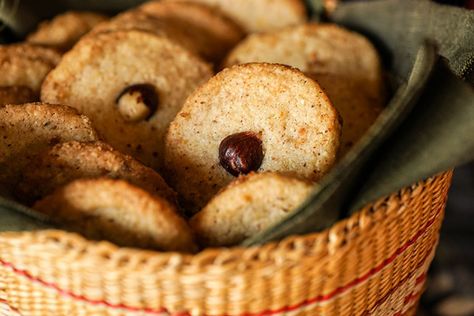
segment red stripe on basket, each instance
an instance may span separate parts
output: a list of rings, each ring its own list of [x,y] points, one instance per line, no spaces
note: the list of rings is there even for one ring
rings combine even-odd
[[[413,292],[405,298],[402,310],[406,308],[407,306],[411,304],[411,302],[416,301],[423,291],[421,291],[423,290],[419,291],[415,294],[413,294]],[[406,315],[408,311],[407,311],[404,313],[401,311],[394,313],[393,316],[399,316]]]
[[[16,313],[18,314],[16,315],[22,316],[22,315],[18,309],[10,305],[10,304],[6,299],[0,298],[0,304],[4,304],[5,305],[12,311]]]
[[[425,273],[421,275],[416,279],[415,284],[416,285],[418,285],[422,283],[426,280],[426,273]]]
[[[441,211],[441,209],[431,220],[400,248],[395,251],[392,255],[376,267],[372,269],[362,276],[353,280],[344,286],[342,286],[325,295],[321,295],[294,305],[280,308],[275,310],[268,310],[258,313],[247,313],[234,316],[265,316],[294,311],[309,305],[322,302],[327,301],[344,292],[362,283],[379,272],[391,263],[408,248],[416,242],[435,222]],[[108,307],[126,310],[134,312],[143,312],[151,314],[158,314],[169,313],[166,308],[159,308],[159,309],[135,307],[122,304],[115,304],[102,300],[96,300],[90,299],[82,295],[76,294],[60,288],[55,284],[41,279],[30,274],[28,271],[17,268],[11,263],[7,262],[0,258],[0,265],[10,268],[12,271],[44,286],[56,290],[61,294],[68,297],[95,305],[103,305]],[[173,313],[172,316],[188,316],[189,313]],[[423,261],[427,259],[430,254],[429,251]],[[232,316],[230,315],[221,315],[224,316]]]

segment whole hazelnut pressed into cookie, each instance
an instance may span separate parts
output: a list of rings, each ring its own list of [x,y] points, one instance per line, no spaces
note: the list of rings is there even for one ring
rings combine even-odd
[[[135,122],[148,119],[154,114],[158,106],[159,100],[158,96],[153,85],[147,84],[135,84],[124,89],[116,99],[118,110],[126,121]]]
[[[212,75],[211,67],[199,58],[167,38],[148,32],[131,30],[96,34],[82,39],[65,55],[59,64],[46,78],[41,90],[41,100],[53,103],[67,104],[77,109],[89,117],[106,142],[121,151],[129,154],[148,166],[158,170],[162,167],[163,149],[163,137],[169,124],[181,108],[187,96]]]
[[[192,214],[200,209],[209,199],[238,175],[254,171],[274,171],[317,182],[335,163],[340,141],[341,128],[337,112],[319,85],[296,69],[283,65],[259,63],[234,66],[222,71],[196,90],[186,101],[181,110],[170,125],[166,138],[165,161],[169,183],[182,196],[184,205]]]
[[[221,166],[234,176],[236,176],[258,170],[263,160],[263,155],[262,142],[259,137],[259,136],[251,132],[242,132],[240,133],[232,134],[223,139],[219,146],[219,159]]]

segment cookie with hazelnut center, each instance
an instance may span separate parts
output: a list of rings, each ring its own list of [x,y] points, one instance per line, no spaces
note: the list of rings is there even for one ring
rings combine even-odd
[[[37,103],[29,103],[31,104],[10,105],[0,108],[0,171],[0,186],[9,191],[13,188],[19,179],[20,172],[29,164],[36,159],[36,155],[50,146],[60,142],[76,140],[85,142],[97,140],[97,135],[91,124],[90,120],[73,109],[65,106]]]
[[[169,181],[183,198],[185,205],[190,212],[195,212],[204,205],[216,192],[234,179],[236,175],[246,174],[252,171],[275,171],[313,181],[318,181],[334,164],[339,147],[341,128],[337,112],[319,85],[296,69],[284,65],[255,63],[235,66],[222,71],[198,89],[189,97],[181,110],[170,125],[166,138],[165,164],[168,169]]]
[[[233,19],[247,32],[260,32],[269,31],[292,25],[303,23],[307,20],[307,16],[305,6],[302,0],[260,0],[258,1],[252,0],[190,0],[192,1],[208,5],[221,11]]]
[[[88,116],[106,141],[119,150],[131,155],[146,165],[156,169],[161,166],[163,151],[163,136],[169,124],[181,107],[186,97],[197,87],[211,76],[212,72],[209,66],[200,59],[168,39],[151,33],[139,31],[118,31],[100,34],[82,39],[73,49],[66,53],[60,64],[48,75],[42,87],[41,96],[42,100],[49,102],[68,104]]]
[[[76,180],[57,190],[35,204],[33,208],[48,215],[51,219],[65,228],[82,234],[86,237],[96,240],[108,240],[120,246],[131,247],[149,248],[168,251],[193,251],[197,250],[191,230],[183,218],[177,215],[175,207],[164,199],[149,193],[125,181],[100,178],[102,179],[84,179]]]
[[[96,25],[108,19],[106,16],[92,12],[80,11],[70,11],[59,15],[48,21],[41,22],[37,29],[35,31],[28,35],[26,41],[31,43],[56,48],[63,51],[70,49],[79,39]]]
[[[232,182],[215,196],[211,200],[204,208],[191,219],[190,224],[203,246],[229,246],[237,244],[277,223],[286,217],[303,203],[313,189],[313,185],[308,182],[275,173],[266,172],[264,173],[254,173],[240,177]]]
[[[176,203],[176,194],[166,183],[158,173],[142,164],[133,158],[114,149],[109,145],[102,142],[82,142],[72,141],[58,144],[42,153],[30,164],[23,170],[21,180],[16,190],[16,195],[20,200],[30,203],[51,193],[58,188],[74,180],[82,178],[95,178],[104,177],[124,180],[153,194],[164,198],[172,203]]]
[[[384,101],[384,89],[381,62],[377,52],[372,44],[364,36],[333,24],[323,24],[309,23],[302,25],[289,27],[275,32],[251,35],[241,42],[230,52],[224,64],[228,66],[241,63],[256,62],[266,62],[286,64],[297,68],[306,73],[314,75],[335,75],[356,84],[360,93],[364,93],[379,107]]]
[[[23,44],[0,45],[0,72],[5,75],[0,76],[0,87],[17,86],[23,86],[29,88],[35,93],[39,95],[40,85],[49,71],[59,62],[61,55],[53,49],[22,43]]]

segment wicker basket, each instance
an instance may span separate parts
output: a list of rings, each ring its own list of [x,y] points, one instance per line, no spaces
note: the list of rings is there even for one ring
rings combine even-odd
[[[452,173],[446,172],[400,191],[365,208],[350,218],[323,232],[304,236],[290,237],[280,242],[251,248],[208,249],[194,256],[175,253],[161,253],[119,248],[105,242],[90,242],[77,235],[56,230],[0,234],[0,315],[222,315],[230,316],[247,315],[413,315],[424,286],[425,275],[434,255]]]

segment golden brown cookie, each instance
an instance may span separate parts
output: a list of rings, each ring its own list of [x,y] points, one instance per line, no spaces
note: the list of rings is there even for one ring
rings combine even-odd
[[[194,212],[198,210],[220,189],[233,180],[234,176],[252,171],[274,171],[314,181],[319,180],[335,163],[340,141],[341,128],[337,112],[319,85],[298,70],[287,66],[275,64],[256,63],[235,66],[222,71],[194,92],[186,101],[182,109],[170,125],[166,138],[165,164],[169,171],[169,182],[182,197],[189,211]]]
[[[193,235],[185,220],[178,215],[174,206],[164,199],[151,194],[122,180],[103,179],[84,179],[76,180],[59,189],[35,204],[33,208],[48,215],[54,221],[60,224],[67,229],[78,232],[91,239],[98,240],[108,240],[120,246],[131,247],[149,248],[168,251],[193,251],[197,249],[193,239]]]
[[[307,19],[307,15],[304,3],[302,0],[248,0],[192,0],[192,1],[205,4],[220,10],[234,20],[248,32],[261,32],[275,30],[286,26],[304,23]]]
[[[22,170],[35,159],[37,154],[47,148],[60,142],[75,140],[80,141],[93,141],[98,139],[97,135],[91,123],[87,117],[78,114],[76,110],[65,106],[36,103],[28,103],[30,104],[10,105],[0,108],[0,171],[0,184],[3,188],[12,189],[14,185],[19,179],[19,175]]]
[[[163,155],[163,137],[169,123],[180,109],[187,96],[212,75],[211,68],[200,59],[166,38],[142,31],[118,31],[100,34],[82,39],[73,49],[66,53],[61,62],[46,78],[41,90],[41,99],[46,102],[68,104],[91,118],[95,127],[109,144],[121,151],[130,154],[145,164],[155,169],[160,168]]]
[[[325,91],[332,102],[340,114],[343,122],[341,145],[341,154],[344,154],[352,148],[372,125],[383,110],[383,106],[378,102],[366,94],[361,92],[357,84],[348,78],[329,74],[316,74],[311,77],[316,80]]]
[[[118,15],[107,22],[102,23],[94,28],[89,35],[90,36],[100,33],[113,31],[136,30],[140,30],[150,32],[165,37],[192,52],[207,60],[215,63],[219,63],[228,51],[243,37],[243,33],[239,27],[226,18],[216,14],[211,9],[201,5],[192,3],[188,4],[174,3],[151,2],[146,4],[138,9],[127,11]]]
[[[104,177],[124,180],[153,194],[165,198],[172,203],[176,202],[176,193],[169,187],[158,173],[137,161],[133,158],[114,149],[109,145],[102,142],[81,142],[73,141],[58,144],[42,153],[30,164],[23,170],[21,181],[18,186],[16,194],[19,199],[30,203],[51,193],[58,188],[74,180],[82,178],[93,178]]]
[[[359,89],[380,106],[383,102],[383,79],[381,62],[377,52],[372,44],[364,36],[333,24],[323,24],[309,23],[303,25],[286,28],[275,32],[262,34],[252,34],[236,46],[226,59],[225,66],[251,62],[266,62],[286,64],[297,68],[306,73],[313,75],[337,75],[357,84]]]
[[[39,94],[40,86],[44,78],[51,69],[59,62],[61,55],[53,49],[22,43],[20,44],[0,45],[0,72],[3,76],[0,76],[0,87],[19,86],[23,86],[30,89],[35,93]]]
[[[39,97],[33,90],[25,86],[0,86],[0,107],[9,104],[19,104],[37,101]]]
[[[27,42],[56,48],[62,51],[65,51],[71,48],[79,39],[96,25],[108,19],[107,17],[93,12],[70,11],[56,16],[51,20],[42,22],[35,31],[28,35]]]
[[[308,182],[274,173],[266,172],[264,173],[254,173],[237,179],[232,182],[215,196],[211,200],[204,208],[191,219],[190,224],[203,246],[229,246],[237,244],[277,223],[286,217],[304,202],[313,189],[313,185]]]
[[[221,60],[230,49],[239,42],[243,38],[244,34],[241,28],[234,22],[216,10],[208,6],[190,1],[178,1],[174,2],[168,1],[150,1],[139,7],[138,9],[158,19],[168,21],[172,21],[185,27],[190,37],[189,41],[195,41],[195,48],[194,50],[206,59],[217,62]]]

